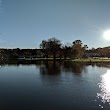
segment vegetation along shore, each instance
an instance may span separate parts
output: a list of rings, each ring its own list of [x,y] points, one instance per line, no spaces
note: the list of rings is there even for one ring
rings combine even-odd
[[[40,48],[38,50],[37,48],[33,49],[23,49],[17,48],[11,49],[1,48],[0,51],[0,59],[3,60],[13,59],[26,60],[70,60],[76,62],[110,62],[110,46],[106,47],[100,48],[102,47],[89,49],[87,45],[83,44],[81,40],[76,40],[71,43],[64,44],[58,39],[54,37],[46,40],[42,40],[40,44],[39,45]]]

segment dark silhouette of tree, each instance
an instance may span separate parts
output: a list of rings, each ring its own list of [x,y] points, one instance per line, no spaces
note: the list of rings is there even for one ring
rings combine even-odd
[[[48,58],[49,51],[48,48],[48,41],[44,40],[43,39],[41,45],[40,43],[40,48],[41,48],[43,53],[44,53],[46,58]]]
[[[44,50],[43,51],[48,57],[48,55],[52,55],[54,59],[56,59],[56,55],[57,55],[59,50],[61,49],[61,45],[62,45],[60,41],[61,40],[59,40],[54,37],[47,40],[48,41],[45,40],[44,39],[40,45],[40,48]]]
[[[13,57],[13,59],[18,58],[19,55],[18,54],[19,49],[8,49],[5,51],[8,59],[12,59]]]
[[[69,43],[68,43],[62,47],[63,54],[65,59],[68,57],[71,58],[72,53],[71,55],[72,51],[72,45]]]
[[[4,58],[4,50],[2,49],[0,49],[0,60]]]
[[[59,40],[54,37],[55,38],[52,38],[48,39],[48,48],[50,52],[50,54],[52,54],[55,60],[57,54],[61,47],[61,43],[60,40]]]

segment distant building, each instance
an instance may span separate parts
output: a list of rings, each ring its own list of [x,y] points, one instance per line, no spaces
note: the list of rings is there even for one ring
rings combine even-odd
[[[86,57],[100,57],[100,53],[92,51],[93,50],[87,50],[84,55]]]

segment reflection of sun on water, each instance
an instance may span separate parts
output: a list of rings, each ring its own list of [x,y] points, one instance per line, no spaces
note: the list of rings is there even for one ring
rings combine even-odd
[[[102,81],[98,84],[101,91],[100,93],[97,93],[97,97],[100,98],[101,98],[102,103],[108,102],[110,105],[110,70],[106,70],[108,71],[103,75],[101,75],[102,80],[100,80]]]

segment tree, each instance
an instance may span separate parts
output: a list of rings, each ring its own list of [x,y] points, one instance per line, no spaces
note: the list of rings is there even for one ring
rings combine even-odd
[[[68,43],[62,47],[63,51],[64,58],[66,59],[68,56],[70,59],[72,50],[72,45],[69,43]]]
[[[72,49],[73,57],[76,58],[81,58],[84,54],[85,50],[88,48],[87,45],[82,46],[84,45],[83,44],[81,40],[76,40],[73,42]]]
[[[56,56],[58,52],[61,48],[61,44],[62,45],[60,41],[61,40],[59,40],[54,37],[47,40],[48,41],[45,40],[44,39],[40,45],[40,48],[44,50],[42,51],[47,55],[52,55],[55,60],[56,58]]]
[[[41,48],[43,53],[44,53],[46,58],[48,58],[48,51],[49,53],[48,48],[48,41],[44,40],[43,39],[41,45],[40,43],[40,48]]]
[[[110,51],[109,52],[109,48],[105,47],[106,48],[100,48],[100,47],[96,49],[98,53],[99,53],[101,57],[109,57]]]
[[[2,49],[0,49],[0,60],[4,58],[4,50]]]

